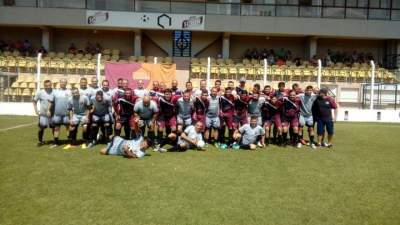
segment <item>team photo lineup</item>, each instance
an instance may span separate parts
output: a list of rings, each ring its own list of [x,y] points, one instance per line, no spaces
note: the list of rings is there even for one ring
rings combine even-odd
[[[60,79],[60,89],[52,89],[51,80],[44,80],[44,89],[37,92],[33,100],[35,111],[39,118],[38,146],[44,145],[43,135],[47,127],[51,128],[54,139],[50,149],[66,143],[63,149],[80,147],[90,149],[98,143],[108,143],[99,153],[106,155],[120,155],[130,158],[139,158],[146,155],[146,150],[150,147],[159,152],[182,151],[189,149],[206,150],[208,145],[212,145],[221,150],[230,149],[234,150],[243,149],[249,150],[266,149],[272,144],[282,147],[292,146],[296,148],[308,147],[313,150],[323,146],[331,149],[338,104],[328,94],[328,89],[318,89],[312,86],[301,87],[296,83],[290,88],[286,87],[285,82],[279,82],[277,89],[268,85],[262,87],[258,84],[254,84],[251,90],[246,90],[246,79],[242,76],[239,86],[235,86],[233,81],[229,81],[227,87],[221,87],[221,80],[216,80],[211,88],[207,89],[207,80],[201,80],[198,89],[194,89],[191,81],[187,81],[184,89],[178,88],[178,82],[174,79],[169,87],[163,82],[154,81],[150,90],[145,89],[143,80],[138,80],[135,89],[130,88],[129,80],[118,79],[118,86],[112,90],[108,80],[103,80],[99,86],[97,77],[92,77],[89,81],[82,77],[78,88],[67,89],[67,79]],[[68,140],[59,140],[62,125],[66,127]],[[77,140],[78,129],[82,134],[82,140]],[[165,145],[173,146],[166,150]],[[40,109],[36,104],[40,102]]]

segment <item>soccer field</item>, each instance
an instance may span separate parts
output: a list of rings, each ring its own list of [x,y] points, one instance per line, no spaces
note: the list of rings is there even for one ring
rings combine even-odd
[[[36,148],[36,117],[0,117],[0,224],[169,224],[271,224],[275,225],[310,224],[314,225],[329,224],[342,225],[361,224],[392,225],[400,224],[400,125],[390,124],[337,123],[333,150],[321,149],[314,151],[304,147],[300,149],[271,147],[254,151],[221,151],[211,147],[206,151],[191,151],[180,153],[155,153],[150,150],[151,156],[140,159],[126,159],[121,157],[103,156],[99,154],[100,145],[92,150],[76,149],[72,150],[52,149],[47,146]],[[27,123],[27,126],[8,130],[3,129]],[[50,132],[46,131],[45,139],[50,141]]]

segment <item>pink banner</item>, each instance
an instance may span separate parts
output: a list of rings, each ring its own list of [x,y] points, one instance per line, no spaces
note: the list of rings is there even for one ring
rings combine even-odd
[[[176,64],[167,65],[159,64],[137,63],[125,63],[105,62],[105,75],[106,79],[110,81],[110,88],[117,87],[118,79],[120,78],[129,80],[129,87],[136,88],[138,80],[143,80],[145,88],[151,88],[153,81],[157,81],[162,82],[168,84],[174,79],[176,79]]]

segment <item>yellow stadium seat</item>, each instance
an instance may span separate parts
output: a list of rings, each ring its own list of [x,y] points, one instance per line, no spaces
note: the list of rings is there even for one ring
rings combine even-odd
[[[173,62],[171,57],[165,57],[163,62],[165,63],[163,64],[172,64]]]
[[[112,55],[120,55],[120,50],[116,49],[113,49],[111,52]]]
[[[149,63],[154,63],[154,56],[147,56],[146,58],[146,62]]]
[[[199,64],[200,62],[198,58],[191,58],[191,64]]]
[[[221,66],[220,64],[219,69],[219,75],[224,77],[219,77],[222,79],[226,79],[228,76],[229,72],[228,67],[224,66]]]
[[[146,61],[146,57],[144,56],[139,56],[138,58],[138,62],[144,63]]]
[[[109,49],[104,49],[102,52],[103,55],[110,55],[111,54],[111,50]]]
[[[131,62],[136,62],[137,59],[136,56],[129,56],[128,61]]]
[[[63,52],[59,52],[56,54],[56,58],[57,57],[61,59],[65,57],[65,53]]]
[[[48,52],[47,56],[51,58],[52,58],[56,57],[56,53],[54,52]]]

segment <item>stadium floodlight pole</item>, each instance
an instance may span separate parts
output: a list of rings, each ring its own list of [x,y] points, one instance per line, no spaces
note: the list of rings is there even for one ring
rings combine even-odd
[[[37,58],[37,74],[36,78],[37,88],[36,87],[37,91],[37,93],[40,89],[40,85],[41,75],[41,61],[42,53],[38,53]]]
[[[264,63],[263,78],[263,85],[264,87],[267,83],[267,71],[268,67],[267,60],[268,59],[264,58]]]
[[[207,62],[207,86],[209,90],[210,88],[210,83],[211,67],[211,59],[212,58],[208,57]]]
[[[322,62],[319,58],[318,60],[318,64],[317,79],[317,86],[319,90],[321,88],[321,84],[322,68]]]
[[[375,64],[373,60],[370,61],[371,67],[371,78],[370,95],[370,110],[373,110],[374,98],[374,94],[375,78]]]
[[[158,62],[158,58],[156,57],[154,57],[154,62],[152,63],[157,64]]]
[[[100,77],[101,67],[100,69],[101,63],[101,53],[98,53],[97,55],[97,59],[96,74],[98,82],[100,81]]]

